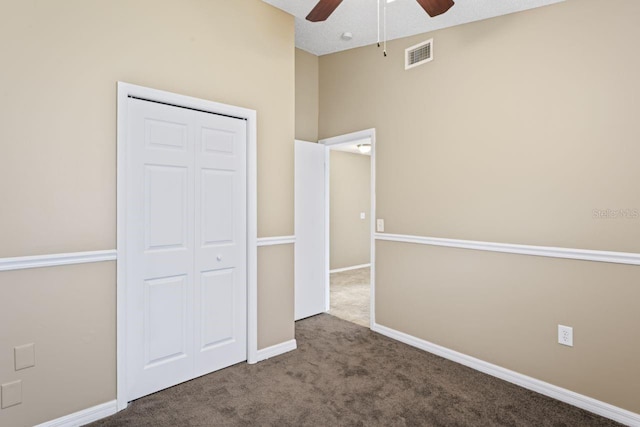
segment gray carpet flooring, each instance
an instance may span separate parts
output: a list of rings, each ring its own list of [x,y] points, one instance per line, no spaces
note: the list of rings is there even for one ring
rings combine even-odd
[[[353,322],[362,326],[369,327],[370,295],[370,267],[341,272],[331,273],[330,278],[330,309],[329,313],[339,318]]]
[[[326,314],[322,314],[296,323],[297,350],[254,365],[242,363],[137,400],[122,412],[93,424],[99,426],[398,426],[611,426],[616,423],[387,338],[362,327]]]

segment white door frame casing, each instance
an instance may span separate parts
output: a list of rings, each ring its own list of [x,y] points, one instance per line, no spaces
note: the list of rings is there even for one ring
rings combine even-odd
[[[329,153],[331,146],[342,145],[365,139],[370,139],[371,143],[371,199],[370,222],[370,261],[371,265],[370,276],[370,328],[373,329],[375,323],[375,234],[376,212],[376,132],[375,128],[368,129],[325,139],[319,140],[318,143],[326,145],[325,152],[325,190],[325,275],[326,309],[329,310],[330,300],[330,158]]]
[[[211,113],[234,117],[246,120],[247,126],[247,305],[247,363],[254,363],[258,362],[257,335],[257,157],[256,153],[257,139],[257,112],[253,110],[125,83],[118,81],[117,92],[117,406],[119,411],[127,408],[126,347],[126,330],[127,326],[126,311],[126,235],[126,195],[128,182],[127,171],[127,160],[128,98],[133,97]]]

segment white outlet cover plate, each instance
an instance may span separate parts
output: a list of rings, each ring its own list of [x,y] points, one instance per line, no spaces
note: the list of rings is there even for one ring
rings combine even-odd
[[[20,370],[36,366],[35,365],[35,345],[32,343],[20,346],[14,348],[15,370]]]
[[[3,409],[22,403],[22,384],[21,380],[3,384],[2,383],[1,390],[1,403],[0,407]]]
[[[558,325],[558,343],[564,345],[568,346],[573,347],[573,328],[568,326]]]

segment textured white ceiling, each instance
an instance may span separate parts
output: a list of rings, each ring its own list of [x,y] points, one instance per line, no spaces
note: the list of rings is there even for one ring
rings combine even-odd
[[[378,0],[344,0],[326,21],[315,23],[304,20],[318,0],[262,0],[295,16],[296,47],[317,55],[322,55],[376,43],[378,36],[378,15],[377,10]],[[387,4],[387,40],[399,38],[525,10],[557,3],[565,0],[455,0],[455,5],[445,14],[433,18],[429,17],[415,0],[396,0]],[[345,32],[350,32],[354,35],[351,41],[342,40],[341,35]],[[380,0],[381,11],[380,17],[382,23],[384,0]]]

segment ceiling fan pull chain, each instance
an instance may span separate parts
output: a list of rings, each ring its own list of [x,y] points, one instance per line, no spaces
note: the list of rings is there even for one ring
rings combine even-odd
[[[379,49],[380,45],[380,0],[378,0],[377,3],[377,35],[378,33],[377,40],[377,46]]]
[[[383,23],[383,32],[384,46],[383,51],[384,57],[387,57],[386,46],[387,48],[387,23],[386,25],[387,19],[387,4],[386,0],[384,0],[384,4]]]

